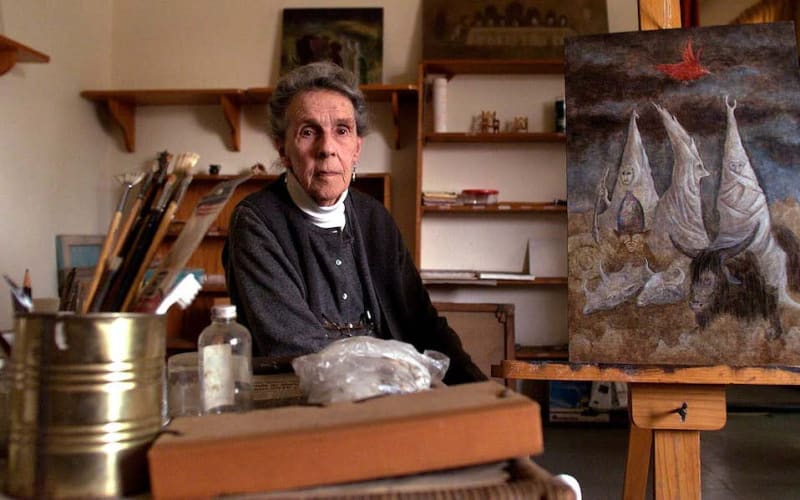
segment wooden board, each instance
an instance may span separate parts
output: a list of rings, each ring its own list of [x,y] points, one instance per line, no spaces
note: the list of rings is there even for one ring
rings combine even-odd
[[[721,385],[673,384],[631,384],[631,418],[636,426],[647,429],[696,430],[718,430],[724,427],[726,420],[726,408],[725,387]],[[683,418],[677,410],[683,407],[684,411]]]
[[[466,303],[452,303],[438,302],[434,304],[439,313],[447,319],[449,325],[457,332],[465,350],[472,358],[475,363],[487,376],[491,376],[491,367],[506,359],[514,359],[514,304]]]
[[[511,361],[504,361],[492,371],[494,376],[514,379],[582,381],[607,381],[651,383],[713,384],[768,385],[800,385],[800,366],[748,367],[733,367],[724,365],[689,367],[666,367],[605,364]]]
[[[356,403],[338,403],[326,407],[298,406],[231,414],[174,419],[148,452],[152,493],[155,498],[209,497],[226,493],[257,492],[355,481],[457,467],[540,453],[543,448],[538,404],[492,381],[437,389],[413,394],[378,398]]]

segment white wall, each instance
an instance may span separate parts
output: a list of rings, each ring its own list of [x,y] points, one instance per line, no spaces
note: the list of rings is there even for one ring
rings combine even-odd
[[[124,152],[119,130],[89,102],[79,97],[80,90],[123,88],[243,88],[273,85],[277,77],[283,7],[384,7],[384,83],[414,83],[421,52],[421,0],[74,0],[0,0],[0,32],[51,56],[50,64],[20,64],[0,79],[0,105],[5,123],[0,131],[0,209],[3,216],[0,229],[6,237],[0,249],[0,271],[20,280],[25,267],[32,270],[35,296],[56,295],[55,234],[103,234],[119,192],[114,174],[142,169],[160,150],[199,152],[201,169],[212,163],[222,164],[224,173],[233,173],[258,162],[269,165],[275,156],[263,132],[264,110],[248,106],[242,118],[242,152],[231,152],[228,146],[227,128],[217,107],[141,107],[136,114],[136,152]],[[397,152],[387,147],[392,125],[387,105],[373,105],[377,131],[366,140],[361,170],[392,173],[394,215],[407,240],[413,236],[414,193],[416,152],[414,148],[415,118],[413,111],[403,116],[403,147]],[[636,30],[636,0],[608,0],[611,31]],[[9,300],[0,300],[0,329],[9,329],[12,321]]]
[[[384,7],[384,83],[412,83],[416,81],[417,64],[421,54],[420,0],[359,0],[344,2],[340,0],[230,0],[223,2],[216,0],[115,0],[113,11],[113,85],[118,88],[240,88],[272,86],[279,76],[282,14],[284,7]],[[165,148],[173,152],[191,150],[200,154],[200,165],[204,170],[210,164],[220,164],[224,174],[237,172],[257,162],[270,165],[277,157],[265,133],[266,116],[264,107],[246,106],[242,118],[241,152],[233,152],[228,148],[227,128],[219,108],[198,106],[192,109],[184,107],[145,107],[137,111],[137,151],[129,156],[134,163],[143,162]],[[404,147],[397,151],[392,150],[392,121],[389,104],[372,104],[375,131],[366,139],[359,168],[363,172],[389,172],[392,177],[393,212],[402,232],[411,243],[413,228],[416,153],[414,147],[416,122],[414,104],[405,115],[402,130]]]
[[[0,232],[3,236],[0,246],[0,271],[21,282],[25,268],[31,268],[35,296],[52,296],[56,293],[55,234],[90,234],[102,232],[107,223],[114,194],[112,175],[114,168],[109,151],[109,142],[98,121],[93,107],[79,97],[80,90],[89,86],[108,85],[111,73],[111,4],[105,0],[0,0],[0,30],[4,35],[50,56],[49,64],[17,64],[11,71],[0,77],[0,109],[3,115],[0,136]],[[8,289],[4,281],[0,288],[0,329],[8,329],[13,325]]]

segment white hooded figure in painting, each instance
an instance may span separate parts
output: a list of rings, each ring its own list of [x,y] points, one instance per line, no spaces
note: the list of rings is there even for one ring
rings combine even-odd
[[[644,218],[643,231],[648,230],[651,226],[656,207],[659,199],[654,184],[648,158],[637,125],[638,114],[634,109],[630,117],[627,138],[611,199],[605,201],[608,207],[598,219],[598,224],[601,229],[613,231],[619,229],[619,224],[626,225],[624,219],[628,211],[624,210],[625,206],[624,200],[635,199],[641,207]],[[601,192],[605,191],[605,185],[599,186]]]
[[[653,251],[661,258],[670,261],[668,268],[653,275],[637,299],[637,305],[642,306],[673,303],[683,299],[688,292],[689,259],[676,251],[670,240],[674,240],[686,248],[698,249],[707,247],[710,242],[703,222],[700,183],[701,179],[709,175],[703,164],[694,141],[673,115],[657,104],[652,103],[661,118],[669,139],[673,155],[673,166],[670,186],[664,193],[656,210],[656,224],[648,239],[648,243]]]
[[[703,164],[694,141],[673,115],[657,104],[653,103],[661,118],[669,138],[673,154],[673,167],[670,187],[664,192],[657,210],[657,227],[668,234],[658,238],[659,245],[652,245],[654,249],[671,248],[670,237],[685,247],[695,249],[706,248],[710,242],[703,222],[700,183],[701,179],[709,175]]]
[[[789,296],[787,286],[786,254],[772,234],[772,226],[767,200],[756,176],[747,153],[743,145],[734,113],[737,104],[735,100],[731,103],[726,95],[725,102],[727,109],[727,133],[724,146],[723,161],[717,204],[719,216],[719,232],[714,246],[724,246],[726,242],[741,241],[758,226],[758,231],[747,250],[752,251],[756,258],[768,285],[777,289],[779,304],[800,308],[800,305]]]

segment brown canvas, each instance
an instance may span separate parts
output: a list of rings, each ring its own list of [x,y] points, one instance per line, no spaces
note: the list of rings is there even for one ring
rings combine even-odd
[[[149,450],[148,457],[153,498],[211,497],[223,494],[261,492],[364,480],[458,467],[538,454],[543,450],[539,404],[494,382],[479,382],[403,395],[374,398],[366,401],[337,403],[326,406],[295,406],[244,413],[175,418]]]
[[[800,363],[800,171],[798,59],[792,23],[777,23],[629,33],[572,38],[566,44],[567,164],[569,203],[569,328],[571,361],[646,364],[724,364],[736,366]]]

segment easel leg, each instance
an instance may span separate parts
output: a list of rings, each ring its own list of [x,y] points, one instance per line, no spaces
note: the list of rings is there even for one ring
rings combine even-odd
[[[653,431],[650,429],[644,429],[636,426],[632,421],[630,425],[629,442],[625,473],[623,496],[623,500],[641,500],[645,497],[650,466],[650,461],[653,439]]]
[[[654,478],[655,492],[655,500],[695,499],[699,500],[701,496],[700,436],[700,432],[695,430],[655,430],[655,474]]]

